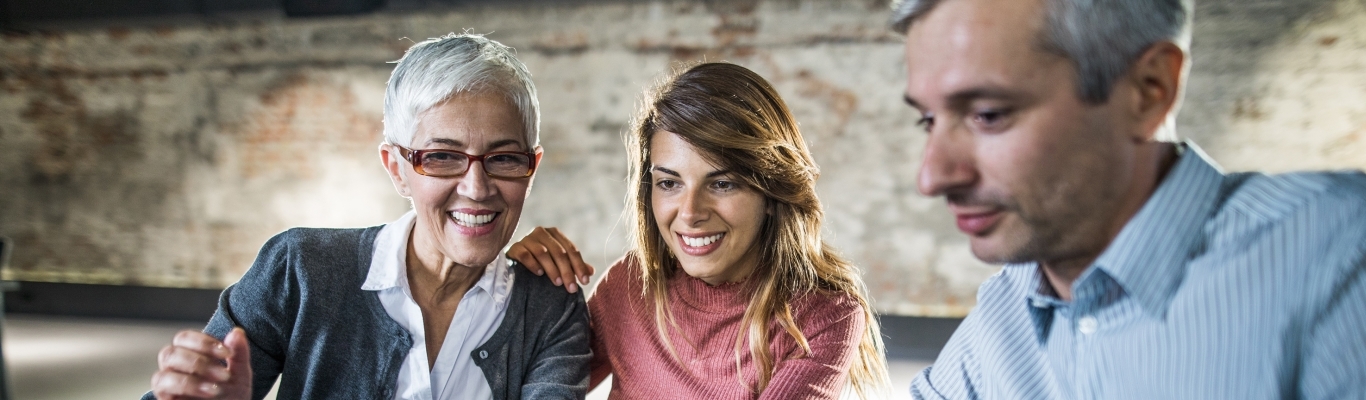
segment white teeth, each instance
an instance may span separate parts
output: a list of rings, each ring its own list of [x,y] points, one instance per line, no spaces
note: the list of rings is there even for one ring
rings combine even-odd
[[[457,212],[451,212],[450,214],[459,225],[470,227],[475,227],[487,224],[491,222],[497,214],[493,214],[475,215]]]
[[[723,233],[710,236],[697,238],[694,237],[682,236],[683,240],[687,246],[694,247],[700,247],[709,245],[720,239],[724,235]]]

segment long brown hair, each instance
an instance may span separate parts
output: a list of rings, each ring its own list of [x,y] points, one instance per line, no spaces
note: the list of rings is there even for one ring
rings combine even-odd
[[[721,169],[731,171],[748,186],[765,195],[770,212],[757,238],[757,266],[750,277],[756,288],[743,317],[735,352],[738,373],[746,334],[756,369],[756,393],[767,387],[776,363],[769,347],[769,323],[776,322],[809,356],[811,347],[794,320],[789,301],[815,291],[849,294],[862,308],[866,325],[849,376],[856,393],[863,397],[879,394],[889,386],[879,324],[870,306],[858,269],[840,256],[820,237],[824,213],[814,187],[820,173],[785,103],[766,80],[744,67],[727,63],[701,63],[674,74],[646,93],[626,139],[631,164],[629,180],[633,189],[628,194],[628,211],[634,219],[632,254],[641,264],[645,294],[655,305],[657,331],[669,351],[673,353],[667,329],[677,329],[667,304],[666,281],[680,270],[654,220],[651,199],[651,136],[660,130],[675,133]]]

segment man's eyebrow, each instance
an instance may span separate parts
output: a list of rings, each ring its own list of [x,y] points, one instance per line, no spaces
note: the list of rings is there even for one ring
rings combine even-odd
[[[909,94],[903,94],[903,101],[908,105],[913,108],[920,109],[924,109],[912,98],[911,98]]]
[[[959,108],[966,106],[966,104],[974,100],[984,99],[1012,100],[1021,97],[1019,93],[998,87],[972,87],[954,92],[948,96],[948,102],[952,107]]]
[[[948,103],[951,107],[960,108],[973,100],[986,98],[987,99],[1014,100],[1021,97],[1020,93],[997,87],[991,87],[973,87],[960,90],[953,93],[948,96]],[[925,109],[917,101],[908,94],[903,94],[903,100],[908,106],[921,110]]]

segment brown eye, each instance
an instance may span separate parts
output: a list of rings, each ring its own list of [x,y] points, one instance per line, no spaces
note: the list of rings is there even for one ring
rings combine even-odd
[[[997,109],[988,109],[973,113],[971,117],[973,123],[983,130],[990,131],[999,130],[1007,123],[1008,119],[1011,114],[1011,110]]]
[[[483,158],[484,166],[491,175],[503,177],[518,177],[527,175],[531,167],[531,159],[529,155],[520,153],[492,153]]]
[[[985,125],[989,125],[998,122],[1003,118],[1003,114],[998,112],[985,112],[977,115],[976,119],[981,123]]]
[[[677,189],[679,185],[677,181],[670,179],[661,179],[654,184],[659,189],[667,191]]]
[[[929,132],[933,128],[934,122],[934,117],[928,114],[918,119],[915,125],[919,127],[923,130]]]
[[[434,151],[423,154],[422,161],[424,163],[433,163],[452,162],[460,158],[458,155],[446,152],[438,152]]]
[[[526,157],[512,154],[495,154],[486,158],[486,162],[497,164],[523,164],[527,161]]]

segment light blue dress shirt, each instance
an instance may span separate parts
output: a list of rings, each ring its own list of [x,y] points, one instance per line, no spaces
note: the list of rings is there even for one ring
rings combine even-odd
[[[1359,172],[1324,172],[1269,175],[1254,173],[1224,174],[1194,145],[1185,143],[1178,161],[1151,197],[1089,269],[1073,283],[1073,301],[1060,301],[1035,263],[1009,265],[979,287],[978,304],[954,334],[933,366],[926,369],[912,382],[911,395],[923,399],[1366,399],[1366,176]]]

